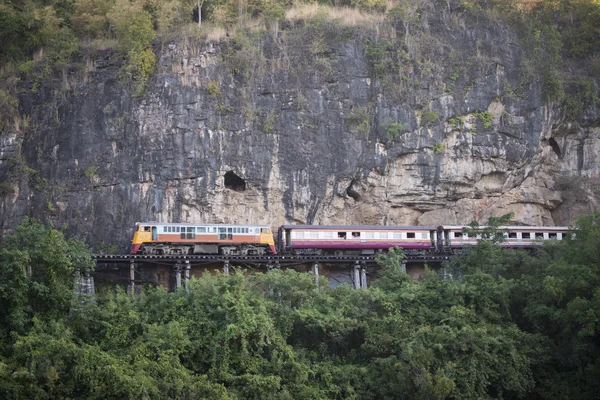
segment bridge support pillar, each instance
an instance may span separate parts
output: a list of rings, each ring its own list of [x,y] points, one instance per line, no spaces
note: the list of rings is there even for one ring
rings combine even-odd
[[[129,294],[134,295],[135,293],[135,261],[132,259],[130,259],[129,273],[130,275],[130,282],[128,288]]]
[[[318,292],[319,288],[319,266],[318,262],[315,262],[312,267],[312,272],[314,276],[315,284],[317,292]]]
[[[361,273],[360,278],[361,288],[363,289],[367,289],[367,280],[366,267],[365,263],[362,263],[361,269],[360,271]]]
[[[87,269],[82,272],[79,272],[77,275],[75,291],[78,295],[82,295],[89,299],[89,301],[94,302],[95,296],[95,290],[94,279],[92,275],[91,277],[90,271]]]
[[[225,260],[224,262],[223,271],[224,275],[229,275],[229,269],[230,265],[228,260]]]
[[[406,267],[406,262],[402,262],[401,266],[402,270],[402,271],[406,273],[407,272]]]
[[[177,263],[175,266],[176,274],[176,289],[179,289],[181,286],[181,264]]]
[[[360,266],[359,261],[356,261],[353,270],[353,287],[356,289],[360,289],[361,285],[360,272]]]
[[[189,263],[189,260],[186,260],[185,263],[185,287],[186,291],[189,291],[189,289],[190,273],[191,267]]]

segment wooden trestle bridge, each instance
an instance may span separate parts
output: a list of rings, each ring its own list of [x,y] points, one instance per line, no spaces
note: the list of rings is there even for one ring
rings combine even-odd
[[[186,286],[191,276],[198,276],[205,272],[221,271],[225,274],[229,274],[233,267],[247,268],[261,272],[282,268],[292,268],[298,271],[313,273],[317,282],[319,274],[327,276],[332,287],[347,283],[358,289],[367,287],[369,281],[376,277],[379,267],[375,260],[377,255],[334,256],[330,255],[130,255],[102,255],[98,254],[93,256],[96,262],[96,270],[90,275],[95,279],[115,281],[127,284],[128,290],[133,293],[144,284],[161,285],[171,290]],[[438,267],[444,262],[450,260],[452,256],[434,253],[422,255],[406,255],[401,266],[414,280],[424,273],[424,264]]]

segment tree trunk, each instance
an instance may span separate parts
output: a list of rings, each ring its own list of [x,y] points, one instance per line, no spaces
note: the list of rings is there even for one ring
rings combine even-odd
[[[204,1],[202,0],[198,0],[198,27],[201,27],[201,8],[203,4]]]

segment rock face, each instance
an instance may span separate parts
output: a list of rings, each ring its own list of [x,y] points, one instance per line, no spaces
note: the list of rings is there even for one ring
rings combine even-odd
[[[67,71],[35,93],[24,92],[20,99],[21,114],[29,116],[29,124],[0,135],[0,180],[11,183],[13,189],[0,198],[0,227],[5,231],[16,226],[25,215],[52,220],[85,237],[98,249],[111,244],[126,249],[136,221],[155,221],[280,224],[284,223],[421,225],[460,224],[513,212],[515,224],[559,225],[572,223],[577,215],[598,208],[600,167],[600,110],[589,106],[576,122],[564,123],[563,110],[543,101],[539,79],[525,79],[521,68],[525,55],[514,34],[500,24],[472,20],[460,10],[428,10],[408,37],[403,29],[388,26],[385,32],[343,27],[330,21],[285,23],[279,32],[241,36],[208,43],[188,39],[157,46],[158,68],[144,95],[135,99],[117,77],[122,60],[113,52],[90,55],[85,66]]]

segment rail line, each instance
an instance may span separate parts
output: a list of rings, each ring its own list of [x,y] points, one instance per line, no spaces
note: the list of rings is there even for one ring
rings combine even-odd
[[[205,261],[223,262],[227,261],[232,262],[259,263],[287,263],[310,262],[335,263],[362,262],[360,263],[376,263],[376,255],[346,255],[342,256],[312,255],[134,255],[130,254],[114,255],[105,255],[95,254],[93,257],[97,263],[110,263],[150,262],[173,263]],[[430,255],[406,255],[404,259],[407,262],[443,262],[451,259],[452,255],[448,254],[446,255],[432,254]]]

